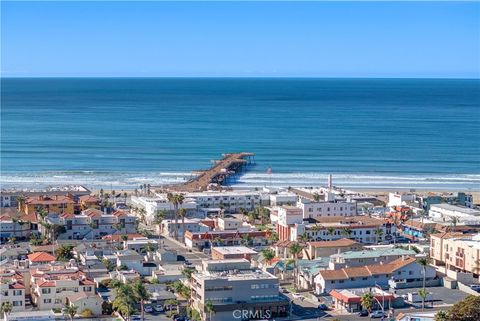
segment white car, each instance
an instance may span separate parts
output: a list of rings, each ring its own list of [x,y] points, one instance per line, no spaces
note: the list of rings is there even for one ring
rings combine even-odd
[[[161,304],[157,304],[153,306],[153,308],[155,311],[156,312],[163,312],[164,310],[163,306]]]
[[[292,295],[294,299],[298,299],[302,300],[303,298],[303,296],[301,294],[297,293],[293,293]]]
[[[148,305],[147,305],[145,306],[144,307],[144,311],[147,313],[152,313],[153,311],[153,310],[152,306]]]

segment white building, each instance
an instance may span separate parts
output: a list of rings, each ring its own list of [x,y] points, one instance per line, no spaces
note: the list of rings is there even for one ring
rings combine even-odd
[[[458,218],[459,224],[472,225],[480,225],[480,210],[473,209],[455,205],[447,204],[435,204],[430,206],[429,215],[434,221],[446,222],[449,223],[453,217]]]
[[[55,224],[65,226],[65,233],[60,234],[58,239],[98,239],[104,236],[116,233],[129,234],[136,232],[136,217],[123,211],[117,211],[112,214],[104,214],[102,211],[94,209],[89,209],[84,211],[79,215],[70,214],[66,213],[62,214],[50,214],[46,217],[46,221],[51,224]],[[45,228],[40,224],[40,232],[45,233]]]
[[[5,302],[9,302],[12,306],[12,311],[25,311],[25,295],[26,293],[25,286],[22,280],[17,279],[18,275],[13,271],[8,271],[0,274],[0,281],[1,279],[0,287],[0,291],[1,303]]]
[[[145,210],[145,218],[148,224],[154,224],[155,216],[157,212],[162,211],[166,212],[169,215],[166,217],[173,217],[173,213],[175,209],[174,204],[168,201],[167,194],[157,194],[157,197],[132,196],[130,200],[133,205]],[[182,204],[178,204],[178,209],[185,209],[188,216],[195,216],[197,213],[197,204],[194,199],[189,198],[185,198]]]
[[[357,213],[357,203],[355,202],[342,201],[322,202],[316,202],[308,199],[302,198],[297,202],[297,207],[301,208],[303,213],[303,218],[311,218],[337,216],[355,216]]]
[[[211,229],[208,225],[204,224],[202,219],[194,218],[185,218],[183,221],[179,218],[176,226],[175,224],[175,220],[171,219],[163,220],[161,224],[162,228],[161,232],[170,236],[174,236],[175,230],[177,225],[178,231],[178,235],[179,239],[183,239],[186,231],[195,232],[206,232]]]
[[[158,241],[153,239],[149,239],[146,237],[137,237],[132,239],[134,240],[130,240],[124,241],[124,249],[127,250],[132,250],[140,254],[144,254],[147,252],[146,249],[150,245],[154,250],[155,251],[159,248]]]
[[[389,207],[406,205],[407,202],[413,202],[416,200],[417,196],[414,194],[406,193],[390,192],[389,195],[388,200],[388,204],[387,204]]]

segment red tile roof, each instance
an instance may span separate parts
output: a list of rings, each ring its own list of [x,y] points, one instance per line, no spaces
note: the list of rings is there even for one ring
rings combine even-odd
[[[51,262],[56,261],[56,258],[50,254],[45,252],[38,252],[30,254],[28,256],[29,261],[34,262]]]
[[[308,242],[307,244],[312,246],[316,248],[340,247],[346,247],[354,245],[360,245],[359,243],[355,241],[350,239],[342,238],[343,239],[328,241],[322,241]]]

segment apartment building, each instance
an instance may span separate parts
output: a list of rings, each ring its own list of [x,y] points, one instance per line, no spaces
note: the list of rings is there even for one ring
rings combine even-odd
[[[52,196],[42,195],[35,197],[29,197],[23,202],[18,204],[19,210],[28,215],[36,212],[40,208],[49,213],[53,213],[62,214],[60,213],[74,214],[75,210],[75,202],[74,198],[70,195],[54,195]]]
[[[480,273],[480,234],[472,235],[466,235],[459,233],[439,233],[437,234],[432,234],[430,241],[430,256],[432,259],[434,264],[438,266],[445,266],[447,270],[462,272],[472,273],[478,276]]]
[[[386,264],[379,264],[356,267],[344,268],[337,270],[324,270],[319,272],[315,279],[316,288],[315,290],[317,294],[329,293],[334,289],[343,289],[369,287],[376,284],[381,287],[401,288],[421,286],[423,279],[423,267],[417,263],[416,257],[403,257]],[[433,267],[427,266],[425,275],[427,284],[436,278],[436,272]]]
[[[195,248],[200,250],[214,246],[237,246],[243,244],[248,239],[248,245],[253,246],[269,245],[268,234],[266,231],[249,230],[239,230],[237,231],[218,231],[196,232],[187,231],[185,234],[185,243],[188,248]]]
[[[310,241],[336,240],[342,238],[349,238],[361,243],[368,244],[379,243],[388,240],[392,240],[396,232],[396,226],[388,221],[382,219],[378,219],[366,216],[354,216],[350,217],[321,217],[314,220],[306,221],[300,224],[294,224],[290,226],[290,240],[298,240],[301,235],[306,235]]]
[[[186,231],[195,232],[206,232],[210,230],[210,226],[206,225],[203,219],[195,218],[186,218],[183,220],[179,218],[176,225],[175,220],[171,219],[167,219],[162,221],[161,226],[161,233],[164,233],[170,236],[175,236],[176,226],[178,230],[178,235],[179,239],[183,239]]]
[[[201,314],[203,320],[220,321],[229,321],[237,319],[266,319],[287,316],[289,309],[289,299],[279,292],[279,280],[271,274],[251,267],[249,261],[242,259],[233,260],[202,261],[202,271],[192,274],[192,304]],[[213,305],[213,312],[209,313],[204,306],[210,301]]]
[[[21,239],[28,239],[32,233],[32,226],[30,222],[22,221],[23,220],[12,219],[10,216],[4,215],[0,217],[0,241],[5,241],[13,237],[18,240]]]
[[[88,209],[77,215],[67,213],[59,214],[50,214],[44,219],[47,223],[61,225],[65,227],[65,233],[59,234],[58,239],[74,239],[79,240],[84,239],[88,239],[92,240],[101,238],[104,236],[116,233],[126,234],[135,233],[136,231],[136,222],[137,218],[133,215],[120,210],[108,215],[98,209]],[[40,232],[45,233],[45,226],[39,226]]]
[[[92,192],[83,186],[77,185],[68,185],[66,186],[55,186],[43,189],[19,189],[13,188],[0,190],[0,207],[18,207],[18,199],[22,199],[30,197],[48,196],[50,197],[61,196],[65,196],[69,195],[78,196],[88,195]]]
[[[14,270],[8,270],[0,273],[0,293],[1,303],[8,302],[12,305],[12,312],[21,311],[25,311],[26,302],[25,300],[26,288],[21,275],[16,273]]]
[[[301,209],[303,214],[303,218],[314,218],[322,217],[353,216],[357,215],[357,202],[341,201],[332,201],[326,202],[314,201],[305,198],[301,198],[297,203],[297,207]]]
[[[67,298],[83,292],[87,294],[91,293],[95,294],[95,283],[86,277],[85,273],[79,270],[75,267],[52,266],[49,268],[44,267],[36,270],[31,273],[32,299],[33,303],[37,306],[39,310],[46,310],[54,308],[61,308],[68,303]]]

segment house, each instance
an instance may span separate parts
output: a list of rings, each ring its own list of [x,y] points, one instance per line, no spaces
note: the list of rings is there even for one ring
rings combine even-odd
[[[81,209],[82,210],[90,209],[91,208],[96,209],[100,209],[101,208],[100,203],[100,199],[98,196],[94,195],[83,195],[79,197],[79,201]]]
[[[338,240],[328,241],[323,241],[307,242],[306,246],[303,250],[305,258],[312,259],[323,257],[330,257],[331,255],[347,251],[357,251],[363,249],[363,246],[359,243],[355,241],[350,239],[343,238]]]
[[[144,254],[147,252],[147,248],[150,247],[155,251],[159,248],[158,242],[157,240],[149,239],[146,237],[139,237],[132,240],[130,240],[124,241],[124,249],[128,250],[132,250],[140,254]]]
[[[239,259],[243,258],[250,261],[252,256],[257,254],[257,252],[245,246],[230,246],[224,247],[221,246],[217,247],[213,247],[211,251],[212,259],[215,260],[235,259]]]
[[[149,262],[145,261],[144,257],[136,252],[132,250],[123,250],[116,253],[117,260],[116,264],[118,268],[123,266],[131,270],[135,270],[142,276],[147,276],[151,275],[153,271],[157,269],[157,264],[153,262]]]
[[[302,259],[297,261],[297,281],[296,279],[297,284],[300,289],[309,290],[313,290],[315,287],[315,278],[321,270],[326,270],[329,266],[329,257],[321,257],[311,260],[306,260]]]
[[[414,257],[403,257],[386,264],[378,264],[359,267],[343,268],[339,270],[328,270],[320,271],[315,280],[316,287],[315,291],[317,294],[330,293],[330,290],[368,287],[374,284],[383,287],[401,288],[421,286],[423,279],[423,268]],[[427,266],[425,275],[427,284],[432,285],[437,285],[436,272],[434,268]]]
[[[37,252],[30,254],[27,256],[30,266],[48,264],[52,263],[56,261],[56,258],[52,255],[46,252]]]
[[[218,230],[236,230],[242,227],[243,223],[243,221],[232,217],[220,217],[216,219],[216,223]]]
[[[91,311],[92,315],[97,316],[102,315],[102,309],[103,299],[98,295],[94,293],[86,292],[82,292],[74,294],[67,297],[67,305],[72,305],[78,307],[78,313],[81,314],[86,310]]]

